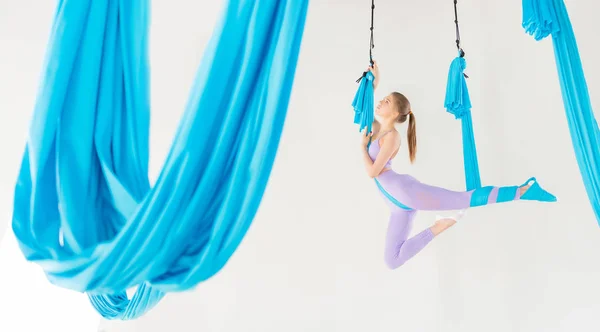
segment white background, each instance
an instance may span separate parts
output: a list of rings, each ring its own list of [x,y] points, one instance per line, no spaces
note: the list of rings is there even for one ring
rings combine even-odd
[[[409,263],[392,272],[383,263],[383,243],[389,212],[370,179],[365,175],[350,103],[358,86],[353,82],[367,66],[370,13],[370,0],[312,0],[288,115],[275,167],[259,213],[245,240],[223,271],[191,292],[171,295],[145,317],[132,322],[101,322],[106,332],[213,331],[276,332],[315,331],[461,331],[521,331],[525,332],[592,331],[599,326],[600,233],[583,186],[569,135],[550,39],[537,43],[521,29],[521,1],[459,1],[459,21],[467,61],[476,139],[483,182],[487,185],[515,185],[535,174],[543,186],[558,196],[559,203],[515,202],[470,210],[462,222],[439,237]],[[83,295],[51,287],[37,267],[24,263],[9,231],[13,191],[55,5],[52,1],[0,0],[0,140],[2,157],[0,177],[0,237],[7,234],[0,248],[1,331],[96,331],[99,321]],[[416,164],[409,166],[405,149],[395,158],[395,170],[409,173],[424,182],[458,190],[464,189],[460,123],[442,109],[448,68],[455,54],[452,0],[396,1],[377,1],[374,55],[383,73],[376,99],[396,89],[410,97],[418,123],[419,151]],[[169,148],[203,50],[222,5],[220,1],[153,0],[151,49],[152,81],[151,175],[154,179]],[[599,118],[600,82],[598,1],[566,1],[575,30],[592,99]],[[414,231],[432,225],[434,213],[419,213]]]

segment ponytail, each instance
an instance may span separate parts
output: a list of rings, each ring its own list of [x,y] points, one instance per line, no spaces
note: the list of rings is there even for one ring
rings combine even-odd
[[[409,154],[410,162],[413,163],[416,157],[417,148],[416,127],[416,122],[414,114],[411,111],[408,116],[409,117],[407,134]]]
[[[411,109],[410,103],[406,97],[402,94],[398,92],[394,92],[390,95],[392,95],[395,101],[398,112],[398,117],[396,121],[399,123],[403,123],[408,120],[408,128],[407,133],[410,162],[413,163],[416,157],[417,146],[416,129],[416,122],[415,117]]]

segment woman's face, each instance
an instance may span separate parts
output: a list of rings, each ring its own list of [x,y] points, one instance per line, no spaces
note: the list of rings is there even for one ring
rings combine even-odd
[[[379,116],[384,119],[396,118],[399,114],[397,110],[393,100],[393,96],[389,95],[388,95],[380,101],[376,107],[375,113]]]

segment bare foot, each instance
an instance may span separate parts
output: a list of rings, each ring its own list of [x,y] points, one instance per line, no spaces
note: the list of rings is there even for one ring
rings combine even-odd
[[[436,216],[436,220],[435,224],[431,227],[432,233],[436,236],[452,226],[457,223],[458,219],[459,220],[464,216],[465,212],[464,210],[459,210],[461,211],[458,211],[457,215],[452,217],[446,217]]]

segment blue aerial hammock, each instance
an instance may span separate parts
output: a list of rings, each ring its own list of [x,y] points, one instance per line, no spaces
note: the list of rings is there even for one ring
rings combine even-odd
[[[565,4],[562,0],[522,0],[523,18],[522,25],[527,33],[533,36],[536,41],[541,40],[551,34],[553,43],[555,57],[566,114],[575,154],[587,193],[598,223],[600,225],[600,131],[592,109],[591,103],[575,37]],[[479,171],[470,112],[471,106],[464,74],[463,73],[466,63],[464,59],[464,53],[461,48],[456,5],[458,1],[454,0],[457,46],[459,50],[459,56],[453,60],[449,71],[445,105],[448,111],[462,120],[464,164],[467,189],[476,189],[481,187]]]
[[[374,121],[374,88],[373,84],[374,76],[370,71],[365,71],[361,77],[357,80],[359,86],[352,103],[354,111],[354,123],[359,125],[359,132],[366,128],[365,134],[370,134],[372,131],[372,125]],[[372,53],[374,46],[373,36],[374,12],[375,7],[374,0],[372,0],[371,11],[370,41],[369,50],[370,66],[374,65]]]
[[[539,41],[551,34],[555,58],[566,115],[576,158],[585,188],[598,223],[600,225],[600,131],[593,112],[575,36],[565,4],[562,0],[522,0],[523,18],[522,25],[526,32]]]
[[[53,284],[86,293],[100,314],[108,319],[133,319],[147,312],[168,292],[189,290],[218,272],[226,263],[241,242],[257,211],[273,164],[286,114],[304,28],[308,0],[228,0],[202,61],[185,111],[172,146],[156,184],[151,188],[148,178],[149,132],[149,69],[148,56],[149,0],[63,0],[58,2],[41,85],[15,190],[13,229],[25,258],[40,265]],[[126,290],[138,286],[133,299],[127,299]]]
[[[465,53],[460,44],[460,34],[458,22],[457,4],[457,0],[454,0],[454,7],[456,34],[456,44],[458,51],[458,55],[451,63],[449,71],[444,105],[448,113],[454,114],[455,118],[461,120],[463,148],[463,153],[466,189],[471,190],[481,188],[482,185],[480,176],[471,112],[471,103],[468,89],[466,81],[467,75],[463,73],[466,66]]]

